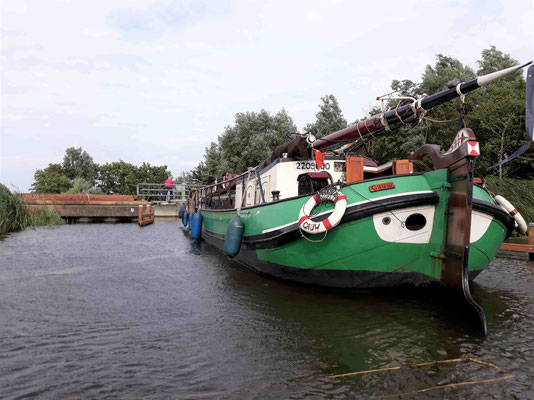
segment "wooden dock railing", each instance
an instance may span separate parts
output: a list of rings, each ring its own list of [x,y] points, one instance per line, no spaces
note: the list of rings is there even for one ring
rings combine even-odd
[[[504,243],[501,245],[500,250],[507,251],[520,252],[524,252],[529,253],[529,259],[534,261],[534,223],[529,223],[529,244]]]

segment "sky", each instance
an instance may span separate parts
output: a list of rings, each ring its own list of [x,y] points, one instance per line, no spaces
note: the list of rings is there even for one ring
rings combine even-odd
[[[46,168],[48,163],[61,162],[68,146],[83,147],[98,164],[121,160],[135,164],[167,165],[175,176],[194,167],[203,159],[204,149],[233,122],[236,113],[265,109],[274,114],[285,107],[300,131],[308,122],[314,122],[320,98],[327,94],[335,95],[347,120],[355,121],[376,105],[375,96],[388,93],[392,79],[410,79],[418,83],[426,66],[434,64],[437,54],[452,56],[475,69],[482,50],[494,46],[521,62],[534,59],[534,0],[446,1],[394,1],[308,0],[304,1],[160,0],[60,0],[0,0],[0,182],[13,189],[29,192],[35,170]]]

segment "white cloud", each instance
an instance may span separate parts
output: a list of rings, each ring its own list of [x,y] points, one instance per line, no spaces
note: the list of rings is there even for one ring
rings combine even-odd
[[[27,187],[33,181],[33,171],[62,156],[68,146],[82,146],[99,162],[122,160],[138,163],[149,160],[162,160],[176,174],[201,160],[205,147],[218,136],[238,111],[257,111],[262,108],[275,112],[285,107],[300,128],[313,120],[320,97],[328,93],[336,95],[348,120],[359,118],[374,105],[374,96],[387,92],[392,79],[411,79],[417,82],[426,65],[434,62],[437,52],[452,56],[473,66],[483,49],[493,45],[522,61],[531,59],[534,42],[531,25],[534,15],[530,1],[446,2],[402,1],[371,2],[333,1],[240,1],[113,1],[69,2],[4,0],[1,4],[1,130],[2,182]],[[14,156],[43,160],[42,165],[14,163]]]

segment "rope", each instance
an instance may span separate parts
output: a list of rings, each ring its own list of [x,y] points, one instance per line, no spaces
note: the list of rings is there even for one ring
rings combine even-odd
[[[369,119],[366,119],[364,125],[367,130],[367,133],[371,135],[373,139],[375,138],[373,134],[370,130],[368,126],[367,125],[367,121],[368,123]]]
[[[457,122],[457,119],[443,120],[437,120],[426,117],[423,117],[423,119],[429,121],[429,122],[438,123],[444,123]]]
[[[380,121],[384,128],[387,132],[391,132],[392,131],[387,121],[387,120],[384,115],[384,111],[380,116]],[[386,109],[386,112],[390,110],[390,108],[389,107],[387,111]]]
[[[403,125],[405,125],[405,123],[402,119],[398,113],[398,109],[401,103],[400,100],[397,104],[397,106],[395,108],[395,114],[396,116],[402,124]]]
[[[381,206],[388,212],[392,214],[401,224],[401,227],[404,228],[405,226],[405,222],[398,218],[392,211],[388,209],[388,207],[382,204],[378,204]],[[372,203],[375,201],[364,196],[358,192],[350,186],[345,186],[347,187],[355,193],[366,200]]]

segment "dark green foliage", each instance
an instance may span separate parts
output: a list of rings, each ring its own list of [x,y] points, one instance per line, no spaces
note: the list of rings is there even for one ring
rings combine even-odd
[[[521,214],[527,223],[531,223],[534,222],[534,180],[518,179],[499,179],[494,176],[488,176],[485,180],[485,185],[489,191],[496,195],[498,194],[510,201]]]
[[[62,166],[65,174],[70,180],[74,180],[76,178],[82,178],[94,185],[94,182],[97,175],[97,166],[93,161],[92,157],[85,151],[80,148],[71,147],[67,149],[64,157]]]
[[[304,129],[304,133],[310,133],[319,138],[323,137],[329,134],[345,128],[349,125],[344,117],[337,100],[334,95],[327,95],[322,97],[319,106],[319,110],[316,116],[316,121],[313,123],[309,123]]]
[[[72,182],[72,187],[65,193],[83,193],[100,194],[104,193],[99,189],[95,188],[90,182],[81,177],[76,177]]]
[[[91,156],[81,148],[67,148],[63,164],[51,164],[43,170],[37,170],[34,175],[35,181],[32,186],[32,191],[38,193],[91,193],[136,194],[137,183],[164,183],[171,173],[166,166],[153,166],[148,163],[144,163],[139,167],[123,161],[108,163],[100,166],[94,163]]]
[[[60,164],[56,164],[50,163],[48,167],[42,170],[38,169],[34,175],[35,182],[32,185],[32,191],[38,193],[63,193],[71,188],[72,184],[68,177],[67,177],[63,168]]]
[[[525,143],[525,82],[521,73],[517,72],[471,93],[466,96],[466,105],[467,111],[466,126],[472,128],[481,146],[481,156],[477,163],[477,174],[481,176],[492,175],[529,178],[534,177],[534,149],[532,148],[521,157],[499,168],[490,168]],[[460,98],[441,105],[430,111],[426,118],[439,121],[450,121],[443,124],[426,120],[416,127],[407,127],[384,137],[374,140],[369,147],[369,155],[381,162],[405,158],[423,143],[439,144],[443,149],[448,149],[458,130],[458,120],[461,103]],[[492,47],[483,51],[478,64],[480,68],[476,73],[456,59],[438,54],[435,66],[427,66],[423,75],[421,84],[417,85],[410,81],[393,81],[391,87],[401,95],[432,94],[447,88],[447,82],[456,78],[463,82],[472,79],[477,75],[482,75],[519,64],[509,56]],[[394,108],[397,103],[390,103],[390,107]]]
[[[206,149],[203,161],[194,169],[183,177],[186,183],[198,183],[207,184],[212,182],[217,177],[221,177],[225,172],[238,173],[246,171],[248,167],[256,166],[266,159],[276,147],[294,137],[297,129],[287,111],[283,109],[273,116],[264,109],[257,113],[253,112],[237,113],[235,117],[235,122],[233,126],[227,126],[218,139],[218,143],[213,142]]]
[[[0,237],[8,232],[21,230],[30,226],[61,225],[63,221],[55,211],[44,207],[35,211],[30,212],[26,204],[20,195],[13,193],[4,185],[0,183]]]
[[[97,186],[104,192],[110,194],[137,194],[137,183],[158,183],[162,184],[171,174],[166,166],[152,166],[148,163],[144,163],[139,167],[127,162],[121,161],[108,163],[99,166],[98,171],[98,182]]]

